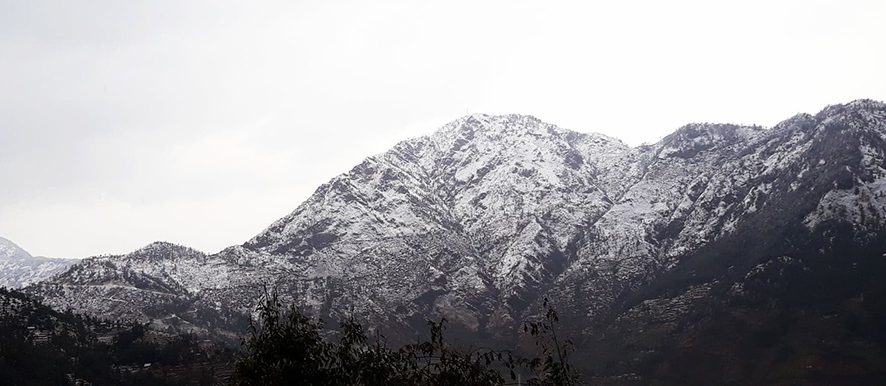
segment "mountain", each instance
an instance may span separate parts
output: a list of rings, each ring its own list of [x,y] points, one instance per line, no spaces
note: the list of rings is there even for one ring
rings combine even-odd
[[[39,257],[34,257],[14,243],[4,238],[0,237],[0,287],[17,288],[21,288],[33,283],[44,280],[63,271],[68,267],[79,260],[73,259],[66,259]]]
[[[614,138],[566,130],[529,116],[476,114],[458,119],[429,136],[408,140],[320,186],[309,199],[246,243],[210,255],[160,242],[128,255],[86,259],[63,274],[26,289],[52,305],[98,315],[123,315],[160,324],[212,330],[243,322],[267,286],[278,289],[306,309],[333,319],[354,316],[406,340],[423,329],[425,318],[447,317],[453,327],[467,334],[513,339],[522,322],[533,317],[546,297],[553,300],[568,332],[585,338],[584,353],[598,365],[590,371],[628,381],[635,376],[692,383],[695,376],[771,382],[783,373],[756,364],[761,356],[785,374],[808,373],[823,379],[846,370],[864,381],[880,375],[874,367],[857,366],[853,371],[837,358],[864,353],[866,363],[881,363],[883,347],[875,326],[886,320],[878,309],[886,294],[880,283],[886,249],[886,104],[862,100],[827,107],[816,115],[798,114],[769,129],[725,124],[688,124],[655,144],[630,147]],[[691,363],[705,363],[724,372],[715,374],[686,370]]]
[[[303,205],[242,246],[247,250],[282,257],[298,268],[286,281],[300,283],[295,292],[313,301],[311,305],[326,312],[344,311],[366,319],[380,318],[406,322],[411,318],[423,319],[424,315],[446,316],[473,331],[503,326],[527,305],[527,295],[538,290],[563,270],[580,229],[597,220],[621,193],[621,187],[640,177],[632,149],[615,139],[567,131],[526,116],[493,116],[475,115],[453,122],[429,137],[403,142],[387,153],[371,158],[319,188]],[[342,293],[329,296],[330,287]]]
[[[547,263],[546,255],[564,251],[581,228],[603,213],[625,184],[616,177],[622,172],[638,179],[640,171],[633,160],[638,153],[616,139],[567,131],[531,117],[474,115],[455,121],[429,137],[403,142],[390,152],[370,158],[350,171],[321,186],[307,202],[248,242],[209,256],[164,243],[154,244],[129,255],[89,258],[59,277],[27,289],[56,308],[86,310],[91,314],[146,320],[165,325],[168,320],[188,319],[175,311],[190,303],[196,310],[248,314],[267,283],[298,299],[306,308],[335,317],[354,315],[381,325],[416,325],[424,331],[424,316],[446,316],[473,331],[485,330],[493,311],[502,315],[491,320],[502,325],[502,318],[516,318],[502,302],[526,303],[525,296],[548,279],[532,272],[552,277],[562,270],[563,262]]]
[[[211,335],[236,341],[240,336],[230,330],[244,330],[248,324],[249,307],[237,304],[233,297],[224,302],[212,295],[219,290],[237,291],[235,286],[239,280],[260,287],[260,279],[250,277],[247,267],[233,263],[220,256],[209,256],[193,249],[165,242],[156,242],[126,255],[101,256],[85,259],[54,278],[28,287],[26,291],[38,294],[53,308],[63,310],[85,310],[90,315],[118,320],[129,320],[152,323],[156,329]]]

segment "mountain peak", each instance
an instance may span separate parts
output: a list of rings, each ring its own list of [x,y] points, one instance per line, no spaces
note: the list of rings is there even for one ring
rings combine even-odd
[[[150,250],[157,249],[168,249],[187,248],[187,247],[177,244],[165,241],[154,241],[137,250],[138,251]]]
[[[205,256],[206,255],[202,252],[189,247],[164,241],[155,241],[127,255],[127,256],[152,259],[165,259],[185,257]]]
[[[825,119],[847,113],[861,114],[862,113],[871,113],[877,111],[883,112],[882,111],[886,110],[886,103],[869,99],[858,99],[848,103],[831,105],[830,105],[821,110],[815,117],[819,119]]]
[[[78,260],[72,259],[55,259],[43,257],[35,257],[30,254],[10,240],[0,237],[0,281],[0,287],[20,288],[25,286],[48,278],[62,271],[72,264]]]
[[[500,134],[513,134],[546,131],[550,128],[556,128],[554,125],[548,124],[531,115],[514,114],[498,115],[493,115],[478,113],[467,115],[453,121],[439,129],[433,136],[444,135],[448,133],[465,133],[472,135],[477,132],[493,133]],[[564,130],[557,128],[560,132]]]
[[[700,153],[711,149],[728,147],[739,143],[743,143],[764,131],[761,127],[730,124],[694,123],[683,126],[673,133],[662,139],[659,143],[661,149],[659,157],[667,157],[690,158]]]
[[[33,258],[29,253],[13,242],[0,236],[0,259],[29,259]]]

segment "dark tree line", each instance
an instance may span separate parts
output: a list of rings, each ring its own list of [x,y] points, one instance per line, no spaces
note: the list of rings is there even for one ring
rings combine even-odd
[[[70,385],[83,383],[109,385],[216,385],[225,383],[232,368],[234,373],[229,383],[235,385],[422,386],[477,385],[577,385],[581,383],[577,371],[569,364],[573,344],[556,336],[557,314],[545,301],[545,318],[525,325],[524,332],[535,339],[539,352],[539,357],[525,358],[507,350],[465,349],[448,343],[444,338],[446,320],[428,323],[431,339],[397,348],[389,347],[380,335],[370,339],[361,324],[352,319],[343,322],[336,333],[324,330],[321,322],[283,305],[276,294],[268,295],[259,303],[259,319],[252,324],[238,360],[233,364],[234,353],[222,347],[212,359],[198,348],[201,341],[194,337],[165,334],[161,343],[147,337],[157,335],[144,324],[128,322],[104,322],[66,312],[57,312],[18,292],[0,288],[0,307],[4,317],[0,319],[0,384],[29,385]],[[34,341],[34,331],[48,332],[50,338],[41,342]],[[98,339],[97,333],[114,335],[111,341]]]
[[[286,308],[275,294],[268,294],[258,307],[259,319],[250,328],[249,336],[244,342],[244,354],[236,365],[232,383],[237,386],[268,385],[341,386],[441,386],[459,385],[470,386],[505,385],[577,385],[581,383],[578,373],[569,362],[572,346],[570,340],[562,340],[556,336],[557,312],[545,301],[545,319],[524,325],[524,332],[534,337],[541,355],[535,358],[525,358],[506,350],[481,349],[477,350],[465,350],[446,343],[443,336],[446,320],[428,323],[431,334],[430,340],[395,349],[387,346],[382,337],[370,340],[361,324],[352,319],[340,323],[340,338],[336,341],[325,339],[322,323],[303,314],[294,308]]]
[[[0,385],[74,385],[83,383],[99,385],[142,385],[217,384],[218,380],[196,372],[180,371],[175,379],[153,372],[156,367],[197,368],[208,361],[223,362],[233,361],[233,352],[221,348],[212,359],[199,348],[200,341],[196,337],[167,335],[163,342],[152,342],[144,337],[149,331],[146,325],[132,322],[113,322],[101,321],[67,312],[58,312],[17,291],[0,288]],[[112,340],[101,343],[97,334],[110,334]],[[143,365],[147,363],[152,363],[148,370]],[[36,335],[46,337],[38,341]]]

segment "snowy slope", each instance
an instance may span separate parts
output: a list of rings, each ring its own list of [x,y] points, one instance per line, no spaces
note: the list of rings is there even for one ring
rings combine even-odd
[[[16,288],[20,288],[28,285],[48,278],[63,271],[68,267],[79,260],[73,259],[63,259],[40,257],[34,257],[12,242],[4,238],[0,237],[0,287]]]
[[[857,238],[883,237],[883,206],[886,200],[880,192],[883,177],[886,123],[886,106],[879,102],[857,101],[844,106],[830,107],[815,116],[800,114],[766,131],[731,126],[709,125],[685,127],[650,149],[655,155],[642,180],[633,186],[597,223],[590,227],[575,263],[557,279],[549,296],[571,304],[588,318],[609,310],[613,305],[636,297],[665,273],[680,272],[684,281],[720,280],[731,272],[746,272],[774,249],[790,250],[781,246],[785,233],[802,225],[809,233],[816,233],[815,225],[829,220],[846,222],[858,230]],[[742,257],[726,257],[727,253],[704,251],[705,259],[718,260],[701,262],[699,251],[720,240],[728,240],[730,251],[742,251]]]
[[[365,283],[363,288],[341,296],[351,312],[369,317],[399,308],[405,316],[442,314],[463,322],[470,330],[482,327],[492,312],[510,319],[507,303],[525,303],[525,298],[563,270],[570,247],[586,225],[595,222],[622,193],[621,188],[640,178],[640,169],[632,166],[637,152],[613,138],[570,132],[525,115],[489,116],[477,114],[457,120],[430,136],[403,142],[387,153],[369,159],[320,188],[306,203],[245,244],[245,248],[286,257],[296,264],[303,264],[308,277],[339,280],[350,283]],[[322,299],[325,287],[318,287],[309,297]]]

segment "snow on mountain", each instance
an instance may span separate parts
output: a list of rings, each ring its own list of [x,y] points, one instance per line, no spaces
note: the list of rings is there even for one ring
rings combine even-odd
[[[688,126],[667,137],[650,149],[655,156],[647,166],[643,177],[598,221],[586,230],[586,236],[575,261],[565,273],[557,278],[548,296],[562,300],[583,311],[582,317],[593,317],[600,312],[610,312],[613,305],[639,291],[664,273],[677,269],[692,270],[688,275],[695,277],[703,273],[690,263],[704,247],[727,237],[745,251],[748,259],[757,258],[753,248],[769,248],[779,243],[777,239],[785,230],[802,223],[813,232],[815,225],[827,220],[843,221],[882,237],[882,207],[886,201],[879,193],[886,146],[881,135],[886,129],[886,106],[877,102],[857,101],[846,105],[827,109],[816,116],[798,115],[766,131],[727,125]],[[716,269],[705,267],[722,274],[724,270],[755,263],[751,261],[733,260],[717,262]]]
[[[243,327],[247,322],[244,317],[250,310],[246,308],[231,310],[231,303],[207,302],[219,288],[230,289],[239,282],[230,278],[233,265],[216,256],[208,256],[191,248],[164,242],[156,242],[125,255],[99,256],[85,259],[51,280],[36,283],[25,289],[43,299],[47,305],[60,310],[86,310],[93,316],[124,320],[150,321],[157,327],[164,328],[169,327],[194,333],[229,334],[228,328]],[[253,286],[261,281],[247,274],[248,270],[244,267],[236,271],[236,276],[248,279]]]
[[[40,257],[34,257],[14,243],[4,238],[0,237],[0,287],[5,287],[17,289],[48,278],[63,271],[68,267],[79,260],[74,259],[64,259]]]
[[[533,313],[544,296],[557,300],[571,317],[589,321],[654,303],[666,288],[693,298],[705,296],[713,281],[742,276],[782,247],[790,232],[816,233],[826,223],[851,223],[859,238],[883,236],[886,134],[885,106],[880,102],[858,101],[829,107],[817,115],[799,114],[768,130],[743,125],[688,124],[657,143],[633,148],[606,136],[569,131],[528,116],[474,114],[454,121],[431,135],[402,142],[389,151],[372,157],[318,188],[310,198],[248,242],[211,255],[159,242],[128,255],[90,258],[58,277],[27,289],[51,304],[106,316],[121,315],[173,325],[172,319],[205,329],[237,321],[249,312],[266,286],[275,287],[307,309],[332,317],[355,316],[381,326],[423,326],[424,318],[444,316],[468,330],[504,334]],[[718,253],[712,245],[747,251],[742,255]]]
[[[406,316],[431,313],[455,316],[472,330],[487,323],[490,312],[508,317],[507,302],[523,302],[526,295],[540,288],[563,269],[567,250],[583,228],[601,216],[622,192],[620,188],[641,177],[631,161],[637,152],[613,138],[570,132],[525,115],[491,116],[477,114],[452,122],[430,136],[403,142],[387,153],[369,158],[349,172],[320,187],[308,201],[245,244],[245,248],[285,257],[305,267],[306,277],[333,278],[349,283],[365,283],[364,289],[343,295],[353,312],[369,317],[393,309],[401,309]],[[323,286],[308,297],[323,297]],[[428,308],[416,309],[416,303],[429,303]],[[554,255],[565,256],[560,259],[546,259]]]

